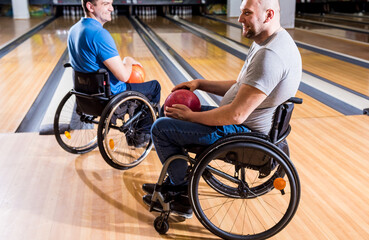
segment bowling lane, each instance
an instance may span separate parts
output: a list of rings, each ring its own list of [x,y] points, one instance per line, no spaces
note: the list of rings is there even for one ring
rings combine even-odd
[[[220,80],[229,79],[236,79],[238,75],[238,71],[242,68],[243,61],[226,52],[212,44],[179,27],[167,19],[158,16],[156,19],[150,20],[142,20],[151,27],[159,36],[191,65],[206,79]]]
[[[70,19],[57,18],[57,19],[17,47],[2,58],[0,60],[0,126],[1,124],[0,132],[14,132],[21,122],[38,95],[66,48],[67,31],[75,21]]]
[[[348,88],[365,95],[369,96],[369,69],[352,64],[314,52],[301,48],[299,48],[302,57],[303,65],[303,69],[324,78]],[[197,16],[186,19],[193,23],[206,28],[224,36],[249,46],[249,44],[245,44],[245,40],[240,41],[241,29],[231,26],[206,18]],[[366,47],[361,49],[362,53],[365,54],[369,51],[369,44]],[[334,46],[338,49],[346,47],[344,46]],[[216,28],[211,26],[216,23]],[[365,55],[369,60],[369,55]],[[351,47],[353,48],[357,46],[356,45]]]
[[[167,19],[158,16],[157,18],[148,20],[146,19],[142,19],[145,23],[151,27],[159,36],[191,65],[206,79],[221,80],[232,79],[236,79],[239,71],[242,67],[243,61],[226,52],[212,44],[179,27]]]
[[[295,25],[295,29],[300,29],[311,32],[335,37],[345,39],[352,40],[364,43],[369,43],[369,34],[367,33],[358,32],[351,30],[353,31],[338,28],[335,26],[326,25],[322,25],[317,22],[316,23],[309,20],[301,19],[296,19]]]
[[[369,22],[365,21],[353,21],[352,19],[336,17],[330,17],[323,15],[303,14],[304,15],[300,15],[295,19],[303,19],[310,20],[323,23],[329,23],[337,25],[339,25],[367,30],[369,29]]]
[[[37,25],[44,21],[47,17],[41,17],[26,19],[14,19],[10,17],[5,17],[1,16],[0,19],[0,33],[1,31],[0,40],[0,49],[14,39],[19,37],[24,34]]]
[[[206,79],[221,80],[232,79],[236,79],[240,70],[243,65],[243,61],[208,42],[181,28],[165,18],[159,17],[153,20],[142,20],[147,24],[180,55]],[[341,114],[327,106],[299,91],[298,96],[303,97],[306,104],[296,107],[299,109],[293,116],[298,118],[307,117],[341,116]]]
[[[114,39],[121,58],[123,58],[126,56],[131,56],[142,64],[144,68],[146,75],[146,81],[153,79],[159,80],[162,88],[161,99],[161,103],[163,104],[167,95],[171,92],[171,90],[174,86],[173,84],[160,65],[142,40],[141,38],[129,21],[126,16],[119,16],[111,22],[104,25],[105,28],[110,32]]]
[[[287,29],[287,30],[293,38],[296,41],[322,48],[327,49],[331,51],[342,53],[347,55],[359,58],[369,61],[369,57],[368,50],[369,46],[368,44],[369,40],[367,34],[364,38],[362,42],[356,41],[351,41],[351,36],[355,36],[357,33],[348,32],[343,30],[335,29],[328,29],[328,31],[320,30],[316,32],[310,29],[296,28],[291,29]],[[216,16],[219,20],[227,21],[234,24],[241,25],[237,20],[237,18],[228,18],[225,16]],[[234,28],[230,27],[229,28],[228,32],[238,32]],[[232,33],[237,37],[231,39],[233,39],[240,41],[236,38],[240,38],[236,33]],[[212,25],[214,23],[218,21],[210,21]],[[331,31],[335,31],[333,35]],[[339,34],[336,32],[340,32]],[[241,42],[245,43],[244,41]]]

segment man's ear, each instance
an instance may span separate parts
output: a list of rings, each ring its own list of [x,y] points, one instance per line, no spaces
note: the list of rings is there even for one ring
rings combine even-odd
[[[268,23],[269,22],[273,19],[274,15],[274,10],[270,9],[269,9],[267,10],[266,11],[266,18],[264,22],[264,23]]]
[[[86,9],[87,7],[88,11],[92,13],[93,11],[94,13],[94,6],[91,2],[87,2],[86,5]]]

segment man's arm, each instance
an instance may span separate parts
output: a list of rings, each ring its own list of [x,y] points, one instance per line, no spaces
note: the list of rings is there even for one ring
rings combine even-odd
[[[200,80],[198,89],[221,96],[224,96],[226,92],[230,89],[232,85],[236,83],[236,81],[234,80],[218,81],[204,80]]]
[[[131,57],[127,57],[122,61],[119,56],[115,56],[108,59],[103,62],[105,66],[109,69],[118,80],[123,82],[127,82],[131,74],[132,70],[132,65],[134,64],[138,64],[139,66],[139,63],[132,58]]]
[[[174,105],[166,109],[166,116],[180,119],[194,122],[206,125],[213,126],[217,126],[235,124],[242,124],[248,117],[265,99],[267,97],[266,94],[256,88],[246,84],[242,84],[242,85],[234,100],[230,104],[219,107],[209,111],[199,112],[192,112],[190,109],[183,105]]]

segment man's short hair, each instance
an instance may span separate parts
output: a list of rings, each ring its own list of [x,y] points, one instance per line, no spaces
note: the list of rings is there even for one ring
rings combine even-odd
[[[95,4],[97,0],[81,0],[82,7],[85,14],[89,13],[88,12],[88,10],[86,6],[87,2],[92,2],[90,3]]]

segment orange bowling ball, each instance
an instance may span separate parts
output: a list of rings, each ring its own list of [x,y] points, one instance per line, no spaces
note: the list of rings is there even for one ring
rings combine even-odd
[[[128,81],[128,83],[143,83],[145,79],[145,72],[143,68],[139,65],[133,65],[132,67],[132,71],[130,77]]]

